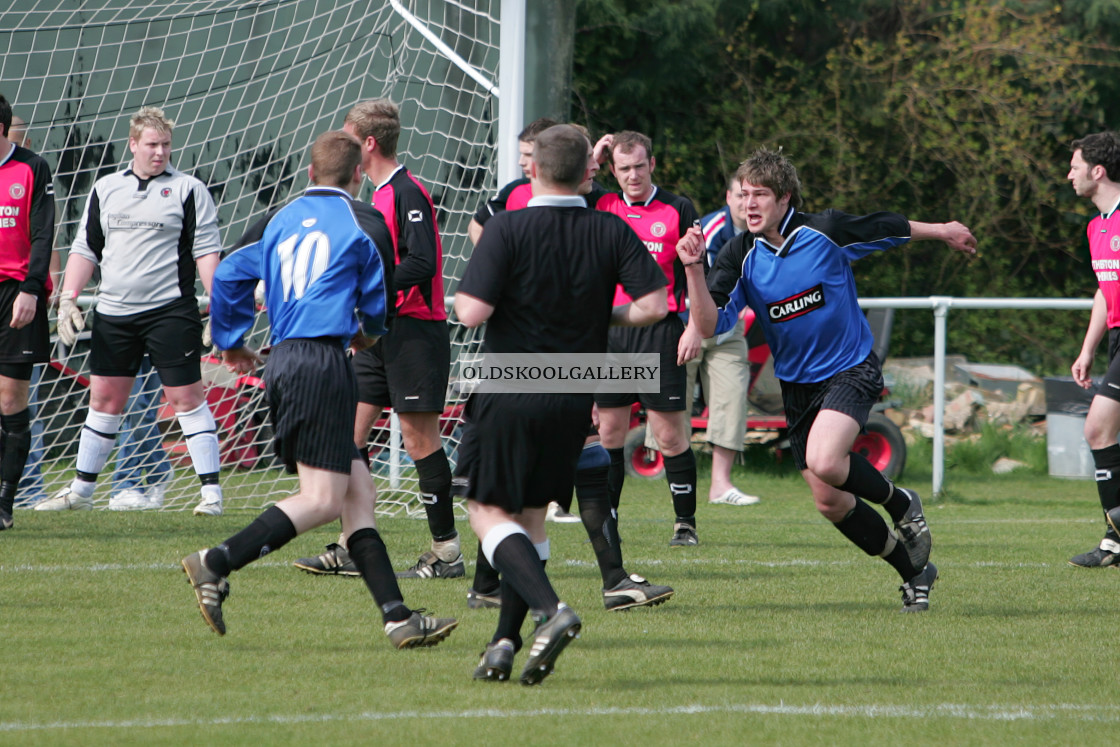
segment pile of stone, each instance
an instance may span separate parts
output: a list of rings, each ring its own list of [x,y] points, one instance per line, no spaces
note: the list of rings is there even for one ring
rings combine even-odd
[[[1018,366],[974,364],[959,356],[950,356],[946,362],[945,405],[943,423],[947,447],[957,441],[979,439],[981,427],[986,424],[1011,428],[1018,426],[1029,428],[1045,439],[1047,407],[1045,381]],[[891,392],[890,399],[897,404],[884,413],[900,427],[911,444],[918,437],[931,438],[935,435],[934,424],[933,389],[935,377],[932,358],[891,358],[884,364],[884,375]],[[995,471],[1009,471],[1021,465],[1013,460],[1001,460],[992,466]]]

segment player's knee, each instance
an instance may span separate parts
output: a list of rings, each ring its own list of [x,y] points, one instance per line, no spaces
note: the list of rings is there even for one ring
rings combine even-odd
[[[833,486],[842,484],[847,478],[848,465],[846,459],[838,459],[829,454],[815,453],[808,453],[806,457],[806,467],[825,483]]]
[[[1106,448],[1112,444],[1116,443],[1118,430],[1114,424],[1106,422],[1102,419],[1092,418],[1087,418],[1084,427],[1084,434],[1086,441],[1091,449],[1101,449]]]
[[[814,499],[817,510],[823,517],[833,523],[841,521],[851,510],[854,506],[854,498],[849,494],[833,488],[814,492]]]
[[[28,408],[28,398],[25,391],[22,397],[18,393],[5,391],[0,394],[0,412],[7,414],[19,412]]]
[[[611,416],[605,416],[600,410],[600,420],[598,430],[600,439],[605,448],[621,448],[624,444],[626,435],[628,431],[628,419],[622,419]]]
[[[654,431],[654,435],[662,453],[668,455],[674,455],[682,453],[691,446],[687,424],[682,421],[664,425]]]
[[[306,501],[306,505],[318,518],[327,517],[326,521],[341,514],[343,503],[343,495],[335,495],[332,491],[302,490],[300,496]]]

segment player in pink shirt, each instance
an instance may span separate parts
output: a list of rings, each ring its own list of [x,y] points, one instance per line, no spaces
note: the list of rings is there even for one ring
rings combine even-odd
[[[1082,388],[1089,389],[1093,386],[1089,371],[1097,348],[1107,331],[1109,364],[1103,379],[1095,393],[1086,419],[1084,433],[1093,455],[1098,493],[1107,521],[1106,532],[1098,547],[1070,559],[1070,564],[1081,567],[1103,567],[1120,565],[1120,534],[1116,528],[1120,521],[1120,450],[1117,439],[1120,432],[1120,316],[1120,198],[1120,136],[1113,132],[1099,132],[1073,141],[1070,170],[1067,176],[1078,196],[1089,198],[1100,213],[1090,221],[1087,229],[1093,268],[1099,284],[1081,351],[1071,368],[1073,378]]]

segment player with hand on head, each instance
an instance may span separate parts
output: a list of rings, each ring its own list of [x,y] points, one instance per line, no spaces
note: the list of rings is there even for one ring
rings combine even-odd
[[[621,191],[604,195],[595,202],[595,208],[618,215],[630,225],[660,266],[669,285],[669,315],[654,325],[638,329],[613,329],[610,335],[611,352],[627,353],[659,353],[661,361],[661,387],[657,394],[596,394],[602,442],[609,455],[609,489],[614,509],[618,508],[625,477],[624,449],[633,403],[640,402],[645,409],[649,425],[664,457],[665,471],[676,517],[669,546],[687,547],[699,544],[696,522],[696,462],[691,447],[691,424],[686,408],[686,362],[698,352],[682,347],[684,324],[678,314],[686,309],[684,270],[674,250],[677,243],[691,227],[699,225],[699,216],[691,201],[653,185],[652,177],[656,164],[650,139],[642,133],[623,131],[601,141],[607,145],[613,172]],[[615,300],[616,304],[628,303],[629,297],[620,287]]]
[[[52,261],[55,226],[54,193],[51,172],[44,160],[13,140],[13,114],[9,102],[0,95],[0,321],[0,404],[0,531],[12,528],[15,496],[31,449],[30,386],[34,365],[49,360],[49,328],[47,306],[52,284],[49,268]]]
[[[524,176],[507,184],[493,197],[486,200],[479,206],[468,227],[468,234],[473,246],[477,244],[483,232],[485,224],[494,214],[509,209],[518,209],[524,207],[532,196],[529,172],[535,139],[541,132],[559,123],[551,118],[541,117],[526,125],[518,135],[519,166],[522,170]]]
[[[173,124],[160,108],[142,107],[130,120],[129,147],[133,157],[127,169],[97,180],[89,196],[66,266],[58,314],[58,336],[63,345],[72,346],[85,321],[76,299],[98,268],[101,274],[97,306],[93,314],[90,354],[90,405],[80,439],[74,480],[52,497],[34,506],[39,511],[90,510],[97,478],[114,446],[124,411],[144,354],[148,353],[162,380],[164,396],[175,412],[201,485],[201,500],[194,510],[195,515],[221,515],[223,508],[217,426],[205,397],[201,374],[202,326],[195,291],[195,268],[207,294],[221,249],[215,205],[203,182],[170,166]]]
[[[397,649],[436,645],[457,626],[456,620],[427,617],[405,606],[384,543],[375,526],[376,490],[366,464],[352,441],[357,392],[353,370],[346,356],[346,346],[364,347],[385,333],[394,309],[392,242],[383,218],[373,207],[355,200],[362,182],[360,143],[348,133],[333,131],[319,136],[311,148],[310,186],[304,194],[252,226],[215,272],[211,309],[212,336],[230,370],[245,374],[260,364],[258,353],[244,343],[255,319],[254,289],[264,280],[272,348],[264,376],[276,451],[288,470],[299,475],[299,492],[267,509],[248,526],[219,545],[187,556],[182,561],[204,620],[218,634],[226,633],[222,605],[229,592],[228,575],[288,543],[301,533],[341,518],[351,557],[381,611],[386,634]]]
[[[883,558],[901,576],[902,612],[926,611],[938,569],[929,560],[932,539],[917,492],[897,486],[852,448],[883,388],[881,364],[873,350],[872,332],[858,304],[852,262],[874,252],[901,246],[912,240],[940,240],[956,251],[974,255],[977,242],[967,227],[957,222],[924,224],[887,211],[856,217],[833,209],[817,214],[800,212],[801,188],[795,167],[782,153],[760,148],[735,172],[746,201],[747,229],[722,250],[705,284],[701,266],[689,264],[705,250],[698,230],[678,250],[686,267],[691,316],[705,338],[734,328],[741,310],[749,306],[760,321],[774,357],[775,372],[781,383],[792,455],[812,493],[818,511],[850,541],[867,554]],[[893,529],[866,501],[883,506],[893,522]]]

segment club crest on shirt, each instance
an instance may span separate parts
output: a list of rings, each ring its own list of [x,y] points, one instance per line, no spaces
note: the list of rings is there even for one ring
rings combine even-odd
[[[774,303],[767,304],[768,317],[775,323],[787,321],[802,316],[825,306],[825,299],[823,293],[823,286],[819,284],[811,288],[795,295]]]
[[[9,194],[12,199],[21,199],[25,193],[25,187],[19,182],[10,184]]]
[[[1120,235],[1113,235],[1110,240],[1110,249],[1114,252],[1120,251]]]
[[[162,189],[161,189],[160,193],[161,197],[166,198],[170,196],[171,194],[171,189],[166,187]]]
[[[667,230],[666,225],[662,222],[655,222],[650,229],[651,234],[655,237],[659,238],[665,235]]]

